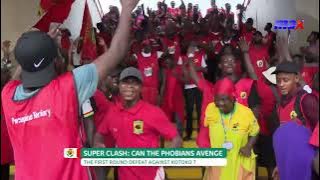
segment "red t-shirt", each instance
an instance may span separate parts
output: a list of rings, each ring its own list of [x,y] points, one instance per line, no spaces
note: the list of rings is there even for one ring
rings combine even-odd
[[[217,43],[221,41],[223,36],[222,35],[220,32],[211,32],[209,35],[210,39],[213,43]]]
[[[245,24],[241,24],[240,27],[241,31],[240,35],[241,33],[241,37],[244,37],[246,42],[249,44],[251,44],[252,39],[254,34],[256,31],[255,27],[254,29],[253,27],[251,31],[249,31],[247,30]]]
[[[317,123],[317,125],[314,130],[310,139],[309,143],[312,145],[316,147],[319,147],[319,123]]]
[[[178,8],[168,8],[168,13],[174,16],[175,17],[177,17],[180,13],[180,9]]]
[[[302,71],[301,74],[303,78],[307,85],[308,84],[311,88],[312,86],[314,77],[317,72],[319,72],[319,66],[304,66]]]
[[[7,127],[4,116],[2,108],[2,104],[1,107],[1,165],[12,163],[14,162],[13,151],[10,140],[8,133]]]
[[[181,54],[180,44],[180,40],[178,36],[176,36],[172,39],[171,39],[164,37],[162,41],[163,41],[164,45],[167,46],[168,49],[170,54],[174,54],[174,55],[176,62],[177,62]]]
[[[259,48],[257,48],[253,45],[251,45],[249,49],[249,54],[251,62],[254,68],[256,74],[259,80],[263,80],[264,78],[262,74],[263,71],[267,70],[267,64],[269,57],[268,49],[266,46],[262,46]]]
[[[215,49],[215,54],[219,54],[225,45],[231,44],[229,45],[233,46],[231,47],[238,48],[238,46],[237,41],[233,40],[230,40],[226,42],[222,41],[220,41],[220,42],[216,44]]]
[[[98,129],[98,128],[103,120],[105,115],[106,115],[111,106],[114,106],[115,104],[109,101],[108,100],[105,96],[103,92],[99,90],[97,90],[93,97],[96,104],[96,108],[97,108],[94,113],[94,116],[93,116],[96,129]],[[105,143],[104,141],[105,146],[111,148],[115,146],[114,139],[113,140],[112,136],[106,136],[104,137]]]
[[[182,68],[179,66],[174,67],[176,68],[170,69],[165,69],[166,78],[166,82],[163,103],[161,107],[171,121],[174,122],[173,115],[173,113],[177,113],[180,119],[183,121],[185,120],[184,115],[184,104],[183,87],[183,83],[178,80],[175,76],[174,74],[178,75],[179,76],[183,76]]]
[[[172,139],[178,135],[177,130],[175,126],[169,121],[165,114],[161,109],[157,107],[140,100],[137,104],[132,107],[128,109],[124,109],[121,104],[117,104],[117,106],[112,107],[106,116],[104,121],[98,129],[98,132],[104,135],[111,134],[115,140],[117,148],[159,148],[160,136],[166,137],[164,138],[168,139]],[[118,167],[119,179],[138,180],[144,179],[149,180],[153,180],[159,167]]]
[[[235,19],[234,18],[234,13],[232,12],[228,12],[224,9],[220,9],[222,10],[220,12],[224,15],[226,19],[229,18]]]
[[[256,85],[257,92],[260,99],[260,109],[258,121],[260,126],[260,132],[264,135],[270,135],[270,133],[269,129],[267,125],[267,122],[274,109],[274,108],[276,105],[276,99],[272,91],[271,87],[264,82],[262,81],[256,81],[257,84]]]
[[[210,145],[209,132],[207,127],[204,127],[204,122],[206,107],[211,103],[214,101],[214,85],[211,83],[202,78],[199,80],[198,87],[202,92],[202,100],[201,113],[199,133],[197,137],[197,145],[201,148],[208,148],[212,147]]]
[[[269,34],[268,32],[264,38],[268,39],[267,40],[267,44],[266,44],[269,49],[273,43],[274,39],[275,40],[276,35],[277,34],[271,31]]]

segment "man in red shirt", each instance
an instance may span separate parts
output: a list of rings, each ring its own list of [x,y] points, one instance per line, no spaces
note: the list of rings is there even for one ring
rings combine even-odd
[[[295,63],[285,61],[277,65],[276,70],[272,73],[276,75],[277,81],[277,85],[279,89],[282,96],[280,104],[278,107],[278,116],[280,124],[285,123],[291,120],[296,118],[300,119],[299,124],[303,125],[312,130],[314,129],[317,124],[319,120],[319,103],[318,98],[314,95],[308,93],[299,86],[299,80],[300,82],[299,73],[299,67]]]
[[[248,18],[245,24],[242,23],[242,16],[240,16],[239,19],[240,35],[242,37],[244,37],[245,41],[250,44],[253,38],[254,34],[256,30],[253,26],[253,20],[252,18]]]
[[[215,0],[211,0],[211,8],[207,9],[207,14],[208,14],[212,13],[216,8],[217,10],[216,1]]]
[[[171,8],[168,8],[168,13],[172,15],[173,17],[177,17],[179,14],[179,8],[175,8],[175,3],[176,2],[172,1],[171,1],[170,5],[171,3]]]
[[[231,12],[231,5],[228,3],[226,3],[225,6],[226,9],[225,10],[223,9],[222,8],[221,12],[225,17],[226,19],[230,19],[234,20],[234,14],[235,13]]]
[[[198,88],[196,84],[197,83],[192,80],[188,81],[190,82],[185,83],[184,89],[184,93],[186,105],[187,122],[186,131],[186,135],[183,140],[191,140],[191,137],[193,129],[193,120],[192,116],[194,108],[194,104],[196,104],[197,116],[198,122],[200,122],[201,114],[202,94],[200,90]],[[194,49],[191,51],[193,52],[188,54],[188,58],[192,59],[192,60],[195,65],[197,73],[197,76],[200,77],[204,78],[204,73],[207,73],[207,66],[206,62],[207,56],[203,50],[199,49],[200,48],[195,45],[195,43],[191,43],[189,49]],[[186,61],[183,63],[188,63],[186,58]]]
[[[276,33],[272,31],[272,23],[268,22],[270,23],[267,23],[265,27],[264,26],[264,30],[268,33],[264,36],[263,40],[263,44],[264,44],[268,47],[270,55],[271,56],[273,56],[275,48],[276,37]]]
[[[244,57],[245,58],[249,58],[254,70],[258,80],[262,80],[263,78],[262,72],[266,70],[267,70],[268,66],[269,55],[268,50],[266,46],[262,44],[262,36],[261,32],[258,31],[254,33],[254,35],[251,46],[249,43],[249,50],[243,51]],[[243,39],[239,40],[244,43],[244,41],[247,42]]]
[[[137,65],[139,70],[142,74],[144,80],[142,92],[142,96],[143,100],[151,104],[156,105],[158,104],[159,93],[160,83],[159,72],[160,74],[157,52],[153,51],[151,45],[151,43],[148,39],[142,42],[142,44],[143,48],[141,52],[136,54],[135,55],[137,61]]]
[[[129,37],[131,13],[139,1],[137,0],[121,0],[122,8],[119,24],[108,51],[96,59],[93,63],[85,65],[59,76],[56,75],[55,66],[55,62],[57,59],[58,50],[56,43],[53,39],[59,33],[59,29],[54,29],[48,34],[38,31],[25,32],[17,41],[15,49],[15,56],[21,68],[21,81],[11,81],[7,83],[2,92],[2,102],[7,105],[3,107],[6,122],[15,157],[15,180],[30,180],[39,179],[54,180],[58,179],[65,180],[83,180],[94,179],[94,173],[87,167],[82,167],[79,158],[69,159],[64,158],[63,152],[73,150],[64,148],[81,148],[85,147],[85,137],[83,123],[89,123],[79,121],[79,110],[84,101],[91,97],[96,90],[99,79],[101,79],[122,60],[127,50],[127,46]],[[50,168],[47,167],[50,162]]]
[[[98,132],[95,137],[95,143],[97,147],[104,147],[103,139],[103,135],[111,135],[115,138],[116,147],[121,148],[159,148],[159,140],[161,135],[162,136],[172,141],[171,147],[180,147],[182,142],[181,138],[178,133],[174,125],[170,123],[164,112],[159,108],[152,105],[140,99],[140,95],[142,88],[143,81],[142,76],[138,69],[130,67],[122,71],[120,75],[120,80],[119,89],[121,98],[121,102],[111,109],[102,124],[98,129]],[[127,180],[139,180],[143,179],[148,180],[154,180],[156,176],[164,180],[164,171],[162,167],[118,167],[119,179]]]

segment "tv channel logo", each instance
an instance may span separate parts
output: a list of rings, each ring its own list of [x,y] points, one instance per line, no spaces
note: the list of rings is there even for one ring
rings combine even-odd
[[[296,30],[300,29],[303,30],[304,28],[304,20],[299,20],[301,19],[296,20],[290,19],[292,20],[288,19],[290,20],[276,20],[275,22],[274,29],[277,30],[277,29],[282,30],[282,29],[285,30]]]

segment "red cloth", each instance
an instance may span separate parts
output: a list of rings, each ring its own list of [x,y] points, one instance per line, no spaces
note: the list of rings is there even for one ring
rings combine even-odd
[[[253,45],[251,45],[249,49],[249,54],[251,62],[254,68],[256,74],[259,80],[264,80],[264,76],[263,76],[262,72],[266,71],[268,69],[267,62],[269,58],[269,54],[268,49],[266,46],[263,46],[259,48],[257,48]]]
[[[3,113],[2,104],[1,107],[1,165],[9,164],[14,162],[13,151],[10,139],[9,137],[7,128],[5,118]]]
[[[157,105],[157,101],[159,94],[158,90],[159,84],[159,66],[158,62],[157,53],[156,52],[152,52],[150,57],[144,57],[141,52],[137,54],[137,60],[138,68],[142,75],[143,79],[142,97],[144,101],[154,105]],[[143,42],[142,43],[142,44],[149,43],[151,42],[148,40]]]
[[[311,88],[313,84],[313,80],[314,78],[316,73],[319,72],[319,66],[304,66],[302,71],[301,74],[303,78],[307,85],[308,84]]]
[[[142,99],[147,102],[153,105],[157,105],[158,96],[159,96],[158,88],[151,87],[145,86],[143,86],[141,94],[142,94]]]
[[[232,12],[228,12],[224,9],[220,9],[222,10],[220,11],[224,16],[226,19],[229,18],[235,19],[234,18],[234,13]]]
[[[69,50],[71,46],[71,42],[69,37],[66,33],[62,33],[61,44],[61,48],[65,51],[63,52],[68,53]]]
[[[214,85],[208,81],[207,81],[203,78],[199,79],[198,88],[202,91],[202,95],[203,99],[202,100],[201,113],[199,133],[196,140],[198,147],[203,148],[208,148],[212,147],[210,145],[209,132],[207,127],[204,127],[204,121],[206,108],[208,105],[208,104],[213,102],[214,100]]]
[[[250,93],[251,95],[251,90],[254,83],[254,80],[253,80],[249,78],[241,78],[235,85],[235,95],[237,102],[247,107],[249,106],[248,104],[248,100]]]
[[[232,98],[236,97],[236,91],[234,83],[228,78],[224,78],[222,79],[217,81],[215,85],[215,89],[214,93],[215,97],[217,95],[226,95]]]
[[[141,52],[137,54],[136,53],[137,57],[138,68],[142,75],[143,81],[143,86],[146,87],[152,87],[158,89],[159,85],[159,66],[158,62],[157,53],[156,52],[152,52],[150,57],[144,57]]]
[[[46,13],[33,27],[39,29],[40,31],[47,32],[49,31],[50,25],[53,22],[59,23],[63,23],[64,21],[69,15],[71,9],[72,3],[73,5],[74,0],[67,0],[63,1],[62,3],[62,1],[53,5],[44,5],[45,8],[49,8],[48,9]]]
[[[211,41],[215,43],[217,43],[221,41],[223,36],[222,35],[220,32],[211,32],[209,35]]]
[[[142,42],[134,41],[131,45],[130,50],[132,54],[137,54],[141,53],[141,51],[143,47],[141,43]]]
[[[160,142],[160,135],[168,139],[172,139],[177,136],[178,133],[175,126],[170,122],[163,111],[159,108],[141,100],[131,108],[125,110],[121,104],[117,104],[117,106],[112,107],[106,116],[101,126],[99,127],[98,132],[104,135],[111,134],[115,138],[116,144],[118,148],[159,148]],[[118,167],[119,179],[129,180],[154,179],[157,171],[159,167]]]
[[[233,40],[231,40],[228,42],[220,41],[220,42],[216,44],[215,49],[215,54],[219,54],[224,47],[225,46],[229,44],[230,45],[235,48],[238,48],[238,44],[237,41]]]
[[[101,90],[97,90],[94,95],[93,97],[95,101],[97,109],[94,113],[94,116],[93,116],[96,129],[98,129],[100,125],[104,119],[104,117],[107,113],[111,106],[115,106],[115,104],[107,100],[107,99]],[[111,148],[115,147],[115,143],[113,137],[111,136],[104,136],[104,143],[106,147],[107,148]]]
[[[268,126],[267,122],[271,115],[275,106],[276,106],[276,99],[272,91],[271,87],[264,82],[262,81],[257,81],[257,87],[256,85],[258,96],[259,94],[260,102],[260,110],[258,120],[260,128],[260,132],[264,135],[271,135]]]
[[[168,13],[174,16],[175,17],[177,17],[180,13],[180,9],[178,8],[168,8]]]
[[[97,58],[97,54],[96,39],[94,30],[92,22],[91,16],[87,2],[87,0],[85,6],[84,10],[83,21],[81,31],[79,36],[83,38],[83,42],[81,52],[81,60],[92,61]]]
[[[317,123],[317,125],[314,130],[310,139],[309,143],[312,145],[316,147],[319,147],[319,123]]]
[[[173,69],[165,69],[166,81],[164,96],[163,103],[161,107],[171,121],[172,122],[174,122],[174,118],[172,114],[177,113],[180,119],[180,120],[184,121],[185,120],[184,111],[184,104],[183,87],[183,83],[178,80],[173,74],[175,73],[179,76],[183,75],[181,67],[178,66]]]
[[[83,126],[79,125],[78,113],[79,109],[78,104],[78,100],[75,88],[73,73],[69,72],[54,79],[33,97],[23,101],[12,101],[16,88],[22,83],[18,81],[11,81],[5,86],[2,92],[2,102],[7,106],[3,106],[3,111],[6,118],[7,129],[9,134],[14,152],[15,166],[15,179],[19,180],[50,179],[85,180],[89,179],[88,168],[81,165],[80,158],[71,159],[67,159],[63,157],[64,148],[77,148],[79,149],[83,147],[82,140],[86,138],[81,135],[79,129],[84,130]],[[47,167],[50,163],[50,168]]]
[[[254,28],[250,31],[249,32],[246,28],[246,25],[245,24],[241,24],[240,27],[240,32],[241,30],[240,36],[245,38],[245,41],[249,44],[251,44],[252,39],[254,34],[256,31],[256,29]]]
[[[267,40],[267,44],[265,45],[269,48],[272,46],[273,42],[274,41],[276,37],[276,33],[272,31],[270,32],[269,32],[265,35],[264,39],[265,37]]]
[[[181,54],[180,43],[180,38],[177,36],[176,36],[172,39],[171,39],[164,37],[162,41],[163,41],[164,45],[168,47],[168,49],[173,49],[174,51],[174,55],[176,63],[177,62]]]
[[[54,0],[40,0],[40,6],[44,11],[48,11],[54,3],[55,2],[51,2]]]

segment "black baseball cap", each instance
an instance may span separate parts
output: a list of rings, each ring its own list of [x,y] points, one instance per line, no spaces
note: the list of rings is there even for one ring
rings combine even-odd
[[[271,74],[286,73],[293,73],[298,74],[300,70],[299,71],[299,67],[296,63],[288,61],[285,61],[277,65],[275,71]]]
[[[17,62],[21,65],[22,71],[21,77],[23,86],[25,88],[31,88],[42,87],[48,84],[56,75],[54,61],[58,54],[57,44],[54,41],[47,33],[39,31],[31,31],[23,34],[18,40],[15,47],[14,52]]]

